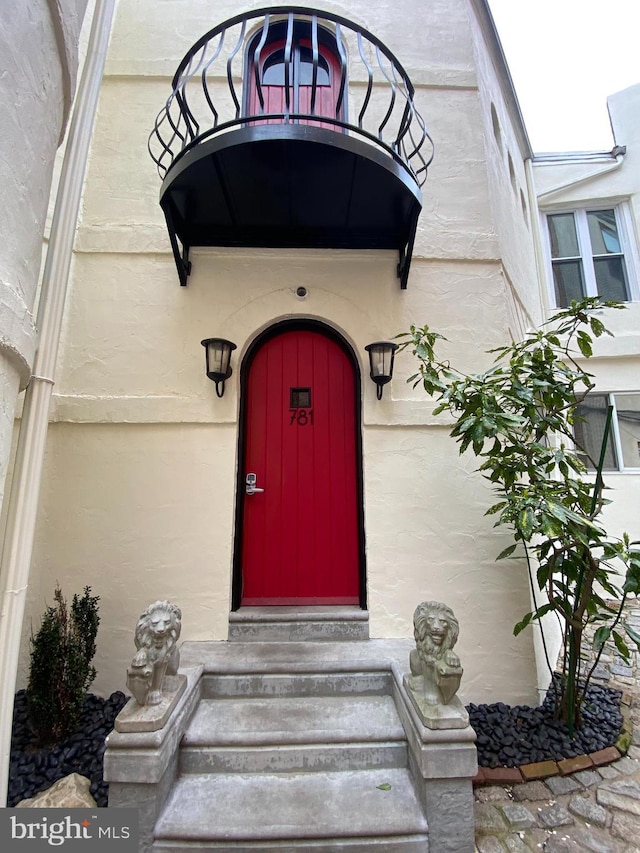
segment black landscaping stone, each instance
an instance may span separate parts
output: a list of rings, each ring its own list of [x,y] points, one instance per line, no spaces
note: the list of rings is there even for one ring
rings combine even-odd
[[[501,702],[492,704],[469,704],[467,708],[471,724],[477,735],[478,764],[482,767],[494,768],[500,766],[512,767],[549,760],[559,760],[593,752],[615,744],[620,732],[623,720],[620,710],[621,691],[598,685],[589,686],[582,707],[582,723],[571,740],[567,727],[554,717],[554,680],[542,705],[537,707],[523,706],[509,706]]]
[[[105,699],[89,693],[85,700],[79,729],[65,741],[53,747],[40,748],[35,745],[33,733],[28,723],[27,712],[26,692],[22,690],[15,695],[9,782],[8,806],[13,807],[21,800],[32,797],[71,773],[76,773],[91,779],[91,793],[99,807],[105,807],[108,802],[108,786],[102,778],[103,757],[105,748],[105,738],[113,728],[115,718],[129,698],[119,691]]]

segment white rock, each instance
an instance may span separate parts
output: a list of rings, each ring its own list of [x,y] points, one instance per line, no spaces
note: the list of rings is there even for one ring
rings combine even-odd
[[[90,792],[90,779],[74,773],[55,782],[51,787],[31,798],[23,800],[17,804],[16,808],[96,808],[96,803]]]

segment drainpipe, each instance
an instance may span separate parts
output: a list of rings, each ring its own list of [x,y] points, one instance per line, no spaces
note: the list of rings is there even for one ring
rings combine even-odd
[[[13,706],[24,613],[34,538],[51,399],[74,239],[89,148],[111,28],[115,0],[97,0],[93,18],[86,59],[73,112],[53,218],[36,324],[40,334],[31,377],[27,386],[9,500],[6,531],[0,566],[0,724],[0,805],[7,802]]]
[[[538,285],[539,299],[543,312],[542,323],[547,319],[550,308],[548,293],[548,289],[546,285],[547,277],[546,265],[540,226],[539,199],[536,193],[532,158],[527,158],[524,163],[527,192],[530,215],[534,254]]]
[[[554,668],[562,642],[562,638],[559,622],[550,614],[530,624],[532,629],[537,680],[538,701],[542,702],[546,694],[551,678],[549,664]],[[538,285],[538,296],[543,316],[535,322],[541,323],[546,320],[550,312],[546,263],[540,225],[540,215],[538,205],[538,198],[536,194],[532,158],[527,158],[524,163],[536,270]],[[535,577],[530,577],[530,593],[531,609],[534,610],[543,603],[543,595],[537,590]]]

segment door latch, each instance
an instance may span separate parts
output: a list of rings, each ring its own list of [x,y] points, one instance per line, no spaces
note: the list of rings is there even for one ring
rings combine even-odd
[[[256,486],[257,480],[257,475],[254,473],[248,473],[245,478],[246,494],[251,495],[264,492],[264,489],[260,488]]]

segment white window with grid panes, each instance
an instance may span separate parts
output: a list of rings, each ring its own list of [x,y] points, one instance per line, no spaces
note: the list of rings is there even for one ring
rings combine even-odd
[[[640,474],[640,392],[617,392],[608,394],[591,392],[577,408],[574,424],[575,437],[581,459],[589,469],[595,469],[598,464],[602,448],[609,407],[612,408],[611,426],[603,456],[603,471],[634,471]]]
[[[626,225],[621,207],[616,206],[600,207],[593,206],[583,209],[546,214],[546,235],[551,267],[554,303],[558,307],[566,307],[574,300],[579,300],[586,296],[600,296],[603,300],[625,302],[637,298],[630,253],[626,239]]]

